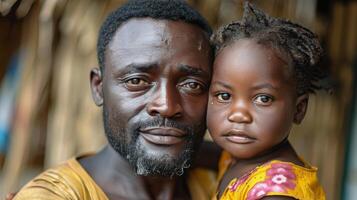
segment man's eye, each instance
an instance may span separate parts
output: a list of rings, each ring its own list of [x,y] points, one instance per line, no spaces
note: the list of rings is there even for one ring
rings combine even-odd
[[[127,85],[128,84],[136,85],[145,84],[145,81],[141,80],[143,79],[137,78],[133,78],[126,81]]]
[[[230,100],[231,99],[231,95],[228,93],[218,93],[216,96],[219,102],[226,102]]]
[[[200,83],[192,81],[188,82],[186,82],[182,84],[181,83],[181,87],[185,92],[195,94],[201,94],[204,90],[204,85],[203,85]]]
[[[272,97],[268,95],[259,95],[255,97],[254,102],[260,105],[270,105],[273,101],[274,100],[273,97]]]
[[[193,90],[202,89],[202,86],[198,83],[194,82],[190,82],[183,85],[185,87]]]
[[[130,78],[125,81],[125,86],[130,90],[138,90],[143,89],[150,85],[147,81],[141,78]]]

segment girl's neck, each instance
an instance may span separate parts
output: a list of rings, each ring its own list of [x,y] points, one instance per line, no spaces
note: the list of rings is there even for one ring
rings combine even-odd
[[[238,164],[257,165],[263,164],[272,160],[276,160],[276,159],[285,161],[289,160],[289,158],[297,156],[288,139],[284,139],[284,140],[271,148],[270,149],[259,154],[254,157],[246,159],[237,158],[233,157],[232,160],[232,165]]]
[[[231,170],[236,172],[232,174],[238,175],[235,177],[239,177],[247,173],[257,167],[263,164],[273,160],[278,160],[287,162],[291,162],[297,165],[304,166],[304,164],[299,158],[295,151],[288,140],[286,139],[269,150],[259,155],[249,159],[243,159],[233,158],[232,161],[230,169]]]
[[[244,159],[232,158],[232,162],[228,169],[220,181],[219,188],[219,192],[218,196],[221,196],[223,192],[229,183],[233,178],[240,178],[245,175],[249,173],[257,167],[263,164],[273,160],[278,160],[287,162],[291,162],[300,166],[304,166],[304,164],[299,158],[291,145],[287,139],[286,139],[272,148],[259,155],[249,159]]]

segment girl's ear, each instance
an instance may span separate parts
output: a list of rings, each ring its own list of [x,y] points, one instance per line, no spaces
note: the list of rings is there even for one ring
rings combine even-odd
[[[91,70],[90,75],[90,82],[92,97],[94,101],[97,106],[101,106],[103,103],[103,89],[102,84],[103,84],[102,80],[102,76],[101,71],[99,68],[95,68]]]
[[[307,110],[308,104],[309,96],[308,94],[304,94],[299,96],[298,97],[296,103],[296,108],[295,110],[293,122],[297,124],[300,124],[304,118]]]

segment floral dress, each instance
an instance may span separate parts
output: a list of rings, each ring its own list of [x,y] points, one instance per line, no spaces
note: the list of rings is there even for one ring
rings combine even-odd
[[[267,196],[281,196],[292,197],[296,199],[309,200],[325,200],[325,194],[317,179],[317,168],[312,167],[305,163],[305,168],[289,162],[285,162],[277,160],[274,160],[257,167],[248,173],[241,177],[232,179],[224,191],[220,199],[221,200],[258,200]],[[231,161],[230,156],[227,152],[224,152],[220,162],[219,177],[219,181],[223,176],[227,169]],[[216,195],[213,199],[217,199]]]

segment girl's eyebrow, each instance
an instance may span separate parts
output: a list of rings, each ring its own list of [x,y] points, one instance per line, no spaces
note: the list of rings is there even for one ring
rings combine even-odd
[[[222,86],[228,89],[229,89],[233,88],[229,85],[225,83],[218,80],[219,81],[216,81],[212,82],[212,85],[215,84],[221,85]]]
[[[257,90],[265,88],[273,89],[274,90],[278,90],[278,88],[269,83],[262,83],[264,84],[259,84],[255,86],[252,87],[253,90]]]

